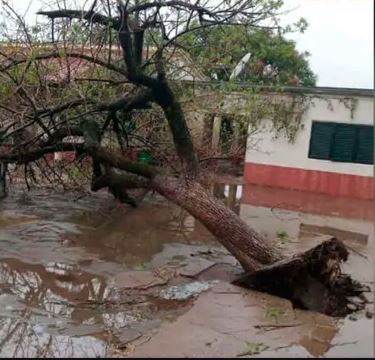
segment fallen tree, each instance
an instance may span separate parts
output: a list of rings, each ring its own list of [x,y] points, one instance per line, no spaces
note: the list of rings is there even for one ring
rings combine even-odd
[[[253,27],[262,26],[262,21],[276,15],[279,5],[272,1],[239,1],[232,3],[225,2],[214,5],[173,0],[169,1],[124,3],[118,0],[115,10],[106,2],[94,1],[88,11],[64,9],[38,12],[52,21],[52,47],[17,56],[3,52],[3,61],[0,67],[0,72],[12,85],[14,92],[19,98],[19,108],[10,106],[3,101],[2,108],[12,120],[9,125],[3,126],[1,143],[13,138],[11,147],[0,151],[0,161],[5,164],[14,163],[27,165],[55,152],[74,151],[80,156],[87,156],[91,159],[92,169],[91,190],[96,191],[108,187],[117,199],[135,205],[128,191],[132,189],[147,189],[155,191],[187,211],[204,225],[233,254],[247,273],[236,282],[291,299],[296,305],[308,308],[312,293],[318,289],[326,294],[317,309],[327,314],[342,315],[354,310],[349,305],[348,296],[359,295],[364,289],[340,272],[340,264],[347,259],[348,253],[343,243],[336,239],[332,239],[306,252],[289,258],[284,256],[265,238],[255,231],[230,209],[208,192],[204,185],[208,170],[202,167],[179,99],[168,76],[164,52],[171,47],[178,48],[178,40],[182,33],[196,30],[190,27],[192,17],[197,19],[200,29],[213,26],[235,25]],[[152,164],[127,156],[125,152],[111,149],[105,136],[110,129],[115,136],[122,151],[130,133],[124,130],[136,111],[150,108],[155,105],[166,121],[178,162],[168,161],[161,155],[157,164]],[[61,94],[74,84],[70,62],[72,58],[101,67],[121,78],[88,79],[92,82],[106,81],[106,86],[116,81],[123,85],[104,102],[102,98],[93,100],[79,92],[80,98],[72,99],[49,106],[39,99],[49,99],[52,84],[47,84],[41,63],[52,58],[65,63],[69,74],[52,90]],[[110,55],[106,60],[102,55],[102,45],[97,52],[92,49],[88,52],[58,48],[55,40],[61,30],[54,28],[60,19],[68,19],[70,23],[75,19],[96,29],[103,28],[109,37],[117,36],[122,58],[111,59],[111,48],[104,54]],[[145,61],[143,57],[146,33],[158,44],[153,55]],[[32,68],[35,72],[33,87],[28,83],[26,75]],[[34,129],[28,137],[15,140],[18,133],[23,134],[26,128]],[[31,50],[33,47],[25,25],[26,40]],[[148,140],[144,135],[132,133],[133,137],[141,137],[145,144]],[[79,142],[67,139],[78,136],[83,139]],[[19,69],[20,75],[11,71],[15,68]],[[68,26],[62,21],[59,26]]]

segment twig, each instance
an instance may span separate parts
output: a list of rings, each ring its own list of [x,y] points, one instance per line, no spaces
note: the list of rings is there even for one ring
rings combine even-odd
[[[339,346],[352,345],[359,343],[357,342],[359,341],[355,341],[351,342],[346,342],[333,344],[332,343],[331,348]]]
[[[126,348],[128,344],[132,342],[137,340],[143,336],[143,333],[139,331],[138,330],[138,335],[134,338],[127,341],[120,343],[122,344],[116,345],[117,349],[122,349]]]
[[[268,324],[261,325],[263,324],[257,325],[255,325],[254,328],[259,329],[264,329],[264,331],[270,331],[275,330],[281,328],[285,328],[301,326],[304,324],[300,323],[296,323],[294,324]]]

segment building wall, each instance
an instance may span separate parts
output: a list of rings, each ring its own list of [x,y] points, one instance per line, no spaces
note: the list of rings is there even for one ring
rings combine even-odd
[[[303,119],[303,128],[297,135],[294,143],[290,143],[283,135],[275,139],[271,127],[271,121],[266,119],[262,122],[265,128],[248,138],[244,176],[245,183],[249,183],[301,190],[326,193],[337,195],[369,199],[373,198],[373,166],[364,164],[338,162],[308,158],[312,120],[342,123],[373,125],[373,99],[368,97],[356,97],[358,103],[351,119],[351,111],[341,101],[345,97],[341,96],[324,96],[324,98],[316,98],[305,113]]]

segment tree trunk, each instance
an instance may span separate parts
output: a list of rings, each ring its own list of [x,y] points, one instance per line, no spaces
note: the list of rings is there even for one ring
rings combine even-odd
[[[290,299],[295,306],[316,311],[335,316],[344,316],[349,313],[364,308],[366,301],[362,293],[370,290],[353,280],[350,276],[341,273],[340,264],[348,258],[349,254],[344,244],[335,238],[328,240],[309,250],[288,258],[283,257],[272,245],[268,240],[253,230],[244,222],[233,211],[218,200],[210,196],[202,186],[194,180],[186,178],[178,179],[157,174],[151,181],[151,187],[166,198],[180,206],[201,222],[232,254],[241,264],[247,273],[235,281],[236,284],[257,289]],[[353,303],[353,297],[357,297],[360,300]]]
[[[159,193],[171,201],[177,204],[187,211],[196,218],[228,249],[239,261],[246,271],[255,271],[261,268],[262,266],[271,264],[281,259],[280,255],[271,245],[267,239],[263,237],[252,229],[244,222],[229,208],[216,199],[212,198],[198,182],[186,178],[180,179],[159,175],[152,180],[152,187]]]
[[[96,133],[92,127],[83,125],[85,137],[90,145],[90,141],[94,144],[86,148],[95,159],[108,165],[127,172],[123,174],[117,174],[111,171],[98,179],[91,189],[95,190],[107,186],[116,192],[130,188],[140,188],[153,189],[166,198],[186,210],[199,221],[222,243],[240,263],[247,273],[237,281],[237,283],[288,298],[297,306],[303,307],[308,309],[312,308],[311,299],[319,297],[319,302],[314,304],[316,310],[332,315],[344,315],[358,309],[351,303],[353,296],[360,296],[365,289],[347,275],[341,274],[340,264],[348,259],[348,251],[342,242],[334,238],[322,243],[312,249],[289,258],[285,258],[270,242],[250,227],[237,215],[220,201],[211,196],[198,181],[197,174],[178,178],[161,174],[157,169],[147,165],[133,162],[108,153],[95,145],[95,138],[87,133]],[[360,308],[366,303],[362,300]]]

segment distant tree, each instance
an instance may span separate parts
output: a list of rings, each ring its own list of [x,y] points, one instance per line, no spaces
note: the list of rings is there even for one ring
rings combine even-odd
[[[285,32],[276,32],[270,29],[229,26],[208,27],[188,34],[180,41],[189,51],[191,55],[206,71],[212,79],[223,80],[228,80],[234,68],[245,54],[251,53],[250,61],[246,65],[244,70],[238,78],[256,84],[275,85],[293,85],[314,86],[316,82],[316,76],[311,69],[307,59],[310,54],[306,52],[298,52],[295,42],[285,37]],[[303,21],[298,24],[298,30],[303,32],[308,25]]]

